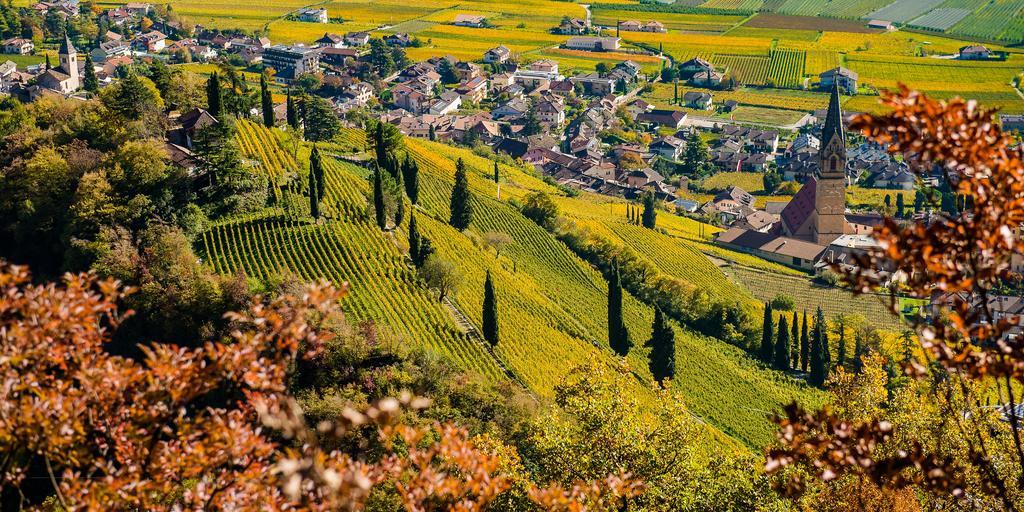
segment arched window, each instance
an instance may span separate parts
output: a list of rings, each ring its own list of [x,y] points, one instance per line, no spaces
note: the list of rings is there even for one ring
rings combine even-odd
[[[830,172],[836,172],[838,167],[839,158],[835,155],[833,155],[830,159],[829,168]]]

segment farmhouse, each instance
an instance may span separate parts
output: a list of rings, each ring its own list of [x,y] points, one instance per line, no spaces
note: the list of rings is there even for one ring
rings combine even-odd
[[[461,83],[454,91],[460,95],[463,103],[477,104],[487,96],[487,80],[482,76],[476,76]]]
[[[557,33],[565,35],[581,35],[587,33],[590,27],[586,20],[578,18],[564,17],[556,30]]]
[[[689,79],[699,72],[704,71],[714,72],[714,67],[709,62],[699,57],[696,57],[683,63],[679,68],[683,78]]]
[[[621,40],[617,37],[604,37],[582,36],[577,36],[569,39],[566,43],[566,47],[570,49],[592,51],[611,51],[619,49]]]
[[[654,20],[643,22],[635,20],[629,20],[618,23],[618,29],[622,31],[643,32],[650,32],[663,33],[667,31],[663,24]]]
[[[704,92],[692,91],[684,94],[683,97],[684,104],[689,108],[708,110],[712,108],[713,102],[712,94]]]
[[[138,47],[150,53],[157,53],[163,50],[166,45],[166,37],[163,33],[154,30],[141,35],[135,39],[134,44]]]
[[[486,26],[486,20],[485,16],[465,14],[458,14],[455,18],[454,25],[468,27],[481,28]]]
[[[692,85],[704,87],[716,87],[720,86],[724,78],[722,74],[713,70],[704,70],[696,72],[690,79]]]
[[[616,82],[612,79],[607,77],[603,77],[596,73],[590,73],[575,76],[569,79],[574,84],[580,84],[583,89],[584,94],[594,96],[604,96],[612,93]]]
[[[968,45],[970,46],[965,46],[959,49],[959,59],[964,60],[985,60],[991,58],[991,53],[989,49],[982,45]]]
[[[503,63],[511,57],[511,50],[504,45],[500,45],[489,50],[484,55],[482,60],[486,63]]]
[[[3,49],[5,54],[26,55],[31,53],[34,49],[34,44],[30,39],[22,38],[12,38],[3,42]]]
[[[407,33],[397,33],[388,35],[383,38],[384,43],[389,46],[402,47],[407,47],[411,45],[413,41],[412,37]]]
[[[297,16],[299,21],[315,23],[328,23],[329,19],[328,16],[328,12],[326,8],[307,8],[300,11]]]
[[[668,160],[678,160],[685,146],[685,142],[683,140],[673,136],[660,137],[651,142],[649,146],[650,152]]]
[[[848,94],[855,94],[857,90],[858,80],[859,77],[857,73],[849,69],[840,66],[824,72],[819,75],[820,81],[820,85],[822,89],[831,90],[835,85],[841,88]]]
[[[648,112],[644,112],[638,115],[636,121],[639,123],[646,123],[674,128],[678,128],[682,126],[687,116],[686,112],[675,110],[655,109]]]

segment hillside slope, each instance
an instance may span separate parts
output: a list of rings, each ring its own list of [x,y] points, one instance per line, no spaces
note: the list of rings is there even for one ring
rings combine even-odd
[[[555,196],[561,192],[521,169],[502,165],[501,201],[497,201],[492,162],[466,151],[424,141],[406,140],[406,147],[421,166],[420,206],[414,209],[422,232],[433,241],[441,257],[455,263],[464,278],[453,298],[461,311],[476,325],[481,323],[484,275],[490,268],[497,288],[502,339],[492,354],[478,342],[460,332],[450,313],[419,284],[405,257],[407,222],[390,233],[380,232],[367,214],[367,169],[335,158],[326,158],[328,190],[324,202],[325,217],[315,224],[308,218],[308,204],[301,192],[307,170],[301,165],[283,165],[279,200],[261,215],[231,220],[212,227],[201,239],[199,251],[217,272],[228,273],[243,270],[252,277],[267,278],[292,272],[306,279],[322,278],[350,284],[351,296],[344,308],[356,319],[388,326],[403,342],[425,347],[466,368],[494,378],[505,378],[495,357],[543,400],[570,367],[593,358],[610,364],[616,359],[607,347],[606,302],[607,285],[602,275],[549,233],[525,217],[507,201],[541,189]],[[748,447],[761,447],[770,440],[772,429],[766,415],[793,399],[812,405],[822,402],[822,394],[783,374],[764,368],[735,347],[676,326],[677,376],[673,384],[680,390],[693,414]],[[639,227],[609,224],[624,243],[635,241],[637,250],[649,254],[658,246],[658,267],[718,294],[730,294],[754,304],[754,297],[726,279],[717,268],[691,247],[671,250],[672,235],[641,232]],[[638,385],[628,392],[645,394],[652,384],[643,344],[649,335],[654,310],[626,294],[624,315],[635,345],[627,360]],[[467,161],[474,214],[472,226],[466,233],[457,232],[446,223],[456,157]],[[257,151],[250,145],[242,146],[246,156],[270,166],[289,157],[272,132],[253,124],[245,127],[262,142]],[[514,241],[498,256],[481,241],[484,232],[506,232]],[[587,209],[588,198],[563,198],[559,201],[578,201],[574,208]],[[685,234],[691,227],[666,222],[677,234]],[[307,149],[299,149],[292,161],[305,162]]]

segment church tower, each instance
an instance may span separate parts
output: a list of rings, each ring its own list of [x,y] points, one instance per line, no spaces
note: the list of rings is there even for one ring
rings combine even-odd
[[[838,237],[850,232],[845,216],[846,154],[845,138],[838,87],[833,86],[819,150],[819,174],[817,178],[815,197],[815,216],[811,235],[814,242],[820,245],[828,245]]]
[[[59,51],[60,70],[69,77],[69,87],[72,91],[78,89],[81,84],[79,73],[78,60],[78,54],[69,37],[65,32],[65,37],[61,44]]]

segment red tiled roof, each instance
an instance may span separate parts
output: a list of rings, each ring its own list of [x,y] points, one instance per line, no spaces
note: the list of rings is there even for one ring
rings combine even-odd
[[[783,210],[780,215],[787,233],[795,233],[806,221],[815,209],[816,189],[816,178],[811,176],[804,185],[786,206]]]

